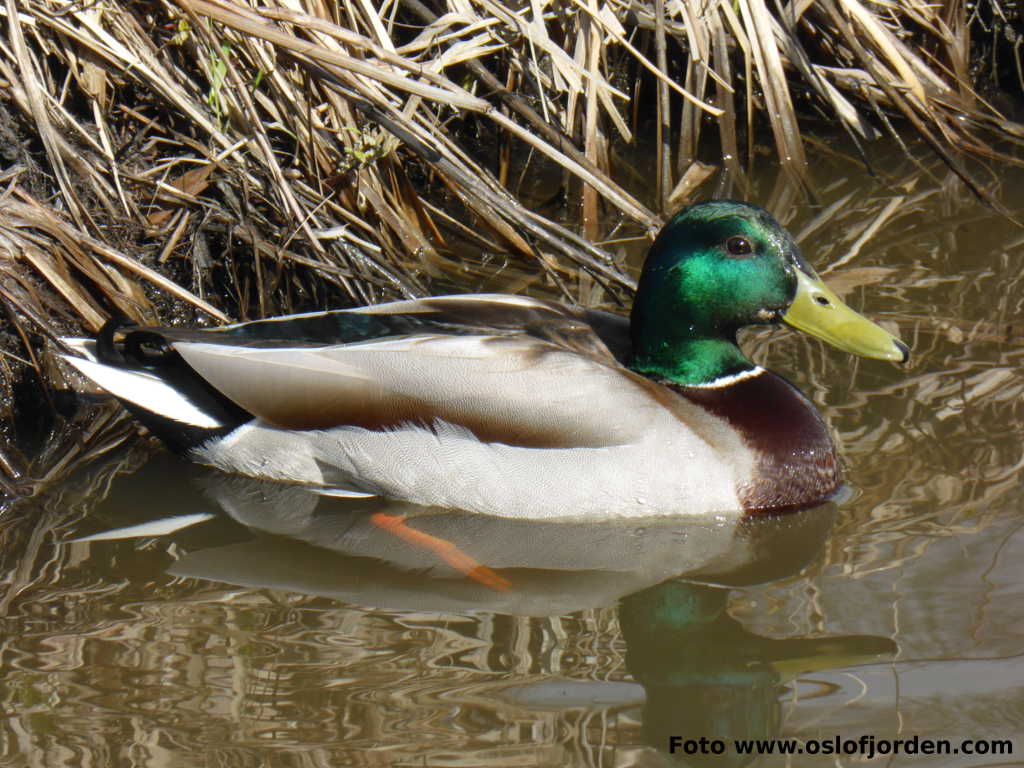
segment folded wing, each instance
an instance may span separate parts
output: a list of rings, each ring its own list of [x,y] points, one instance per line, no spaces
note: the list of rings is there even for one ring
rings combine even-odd
[[[602,361],[582,356],[573,349],[526,335],[456,335],[425,334],[322,347],[248,347],[177,341],[172,346],[200,376],[242,408],[275,427],[297,430],[324,429],[345,425],[377,430],[395,429],[410,424],[428,426],[439,420],[465,427],[482,441],[533,447],[611,446],[634,440],[648,413],[660,409],[649,385],[607,357]]]

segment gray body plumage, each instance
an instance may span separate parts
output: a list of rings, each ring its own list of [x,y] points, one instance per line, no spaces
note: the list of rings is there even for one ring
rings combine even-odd
[[[420,504],[517,518],[637,517],[738,512],[737,488],[750,481],[755,461],[749,449],[726,421],[708,413],[678,394],[627,370],[611,350],[625,334],[610,316],[601,316],[607,344],[584,314],[542,301],[518,297],[468,296],[398,302],[360,310],[364,314],[418,317],[424,332],[327,345],[226,344],[214,333],[208,342],[168,337],[172,348],[196,374],[255,418],[190,450],[193,458],[227,471],[329,489],[337,487],[392,497]],[[202,414],[169,385],[166,398],[153,398],[158,376],[69,358],[82,372],[119,397],[157,411],[163,401],[165,417],[209,426]],[[470,320],[476,310],[487,314],[478,331]],[[145,400],[132,390],[133,380],[145,394]]]

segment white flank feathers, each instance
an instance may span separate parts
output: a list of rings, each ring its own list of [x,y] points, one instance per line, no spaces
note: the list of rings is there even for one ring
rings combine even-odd
[[[193,458],[228,471],[311,486],[352,484],[371,489],[382,495],[426,506],[453,509],[502,517],[533,519],[681,516],[703,516],[742,509],[734,488],[751,473],[752,455],[739,443],[719,446],[737,459],[732,466],[722,465],[716,449],[688,430],[666,411],[662,417],[647,421],[645,433],[637,443],[591,448],[531,448],[483,442],[463,427],[436,420],[429,428],[410,425],[381,432],[352,427],[296,432],[276,429],[258,421],[243,425],[224,438],[203,444],[192,451]]]

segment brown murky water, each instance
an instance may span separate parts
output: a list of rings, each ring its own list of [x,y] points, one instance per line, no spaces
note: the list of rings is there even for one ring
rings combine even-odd
[[[1024,547],[1021,348],[1023,231],[978,205],[935,168],[936,180],[912,168],[873,183],[854,166],[823,158],[817,165],[825,209],[791,202],[785,187],[753,193],[801,236],[806,254],[851,303],[899,330],[915,351],[909,368],[860,361],[785,331],[754,332],[745,339],[757,360],[788,376],[812,397],[838,433],[850,487],[834,506],[757,522],[546,525],[428,515],[413,521],[425,533],[449,539],[510,583],[505,590],[471,580],[371,523],[372,504],[310,499],[302,493],[212,475],[138,446],[97,459],[88,472],[15,507],[3,523],[0,610],[0,766],[463,766],[856,765],[869,755],[810,756],[818,741],[884,739],[1008,740],[1012,753],[880,757],[875,764],[927,766],[1024,765]],[[69,543],[72,538],[169,516],[201,513],[217,517],[171,535]],[[735,739],[796,738],[806,754],[755,758],[736,755]],[[722,741],[723,756],[668,754],[672,737]],[[1021,211],[1023,200],[1008,178],[1006,202]]]

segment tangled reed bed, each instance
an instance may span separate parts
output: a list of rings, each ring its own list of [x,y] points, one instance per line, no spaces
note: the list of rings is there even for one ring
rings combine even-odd
[[[821,116],[863,144],[885,133],[921,140],[976,193],[998,206],[992,180],[968,165],[979,158],[1011,163],[1024,130],[978,93],[979,82],[993,93],[1020,91],[1019,46],[1005,44],[1021,26],[1017,5],[823,0],[768,5],[764,0],[535,0],[506,4],[490,0],[365,0],[247,3],[230,0],[5,0],[0,58],[0,141],[5,149],[0,208],[0,300],[4,313],[0,356],[7,410],[15,411],[14,382],[55,379],[55,369],[40,350],[62,332],[94,331],[113,313],[138,321],[212,320],[415,295],[447,286],[484,284],[501,270],[523,283],[541,280],[573,302],[624,304],[634,283],[614,243],[655,231],[663,218],[719,169],[717,192],[747,196],[759,135],[768,135],[792,185],[815,195],[800,127]],[[26,470],[13,449],[0,464],[12,480]],[[625,149],[653,132],[653,150],[624,158]]]

